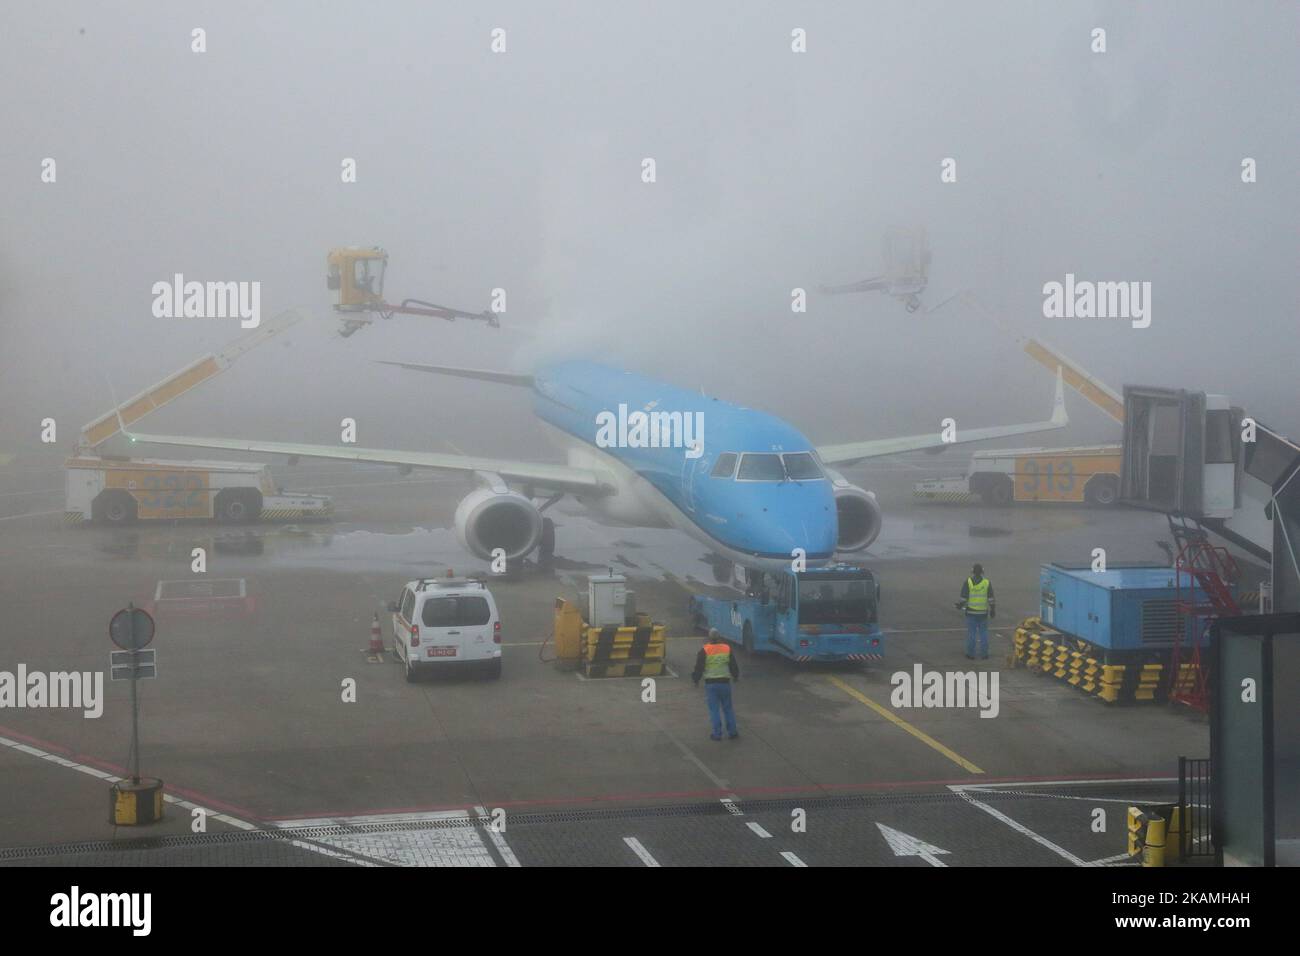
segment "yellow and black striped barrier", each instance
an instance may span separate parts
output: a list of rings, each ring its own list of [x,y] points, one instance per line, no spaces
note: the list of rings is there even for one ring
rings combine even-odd
[[[286,509],[263,509],[259,516],[261,520],[271,520],[302,519],[308,517],[318,517],[327,515],[325,511],[314,511],[306,512],[300,508],[288,508]]]
[[[1141,866],[1146,867],[1163,867],[1169,862],[1182,862],[1182,811],[1177,804],[1129,806],[1127,817],[1127,852],[1130,857],[1141,856]]]
[[[1172,662],[1170,652],[1157,659],[1136,659],[1121,663],[1106,659],[1105,651],[1050,628],[1035,617],[1025,619],[1015,631],[1013,639],[1012,665],[1045,673],[1089,695],[1110,703],[1165,703],[1174,690],[1190,691],[1197,680],[1196,666],[1189,662],[1181,662],[1176,678],[1171,679],[1169,672]]]
[[[68,524],[75,524],[83,522],[85,519],[84,512],[80,511],[69,510],[64,512],[64,521]]]
[[[663,673],[666,649],[665,626],[660,623],[653,623],[644,615],[638,615],[638,626],[623,626],[587,627],[582,650],[585,672],[588,677],[613,677],[656,676]]]
[[[924,501],[940,503],[946,503],[965,504],[978,502],[982,500],[979,495],[968,491],[936,491],[932,492],[913,490],[913,498],[919,501]]]

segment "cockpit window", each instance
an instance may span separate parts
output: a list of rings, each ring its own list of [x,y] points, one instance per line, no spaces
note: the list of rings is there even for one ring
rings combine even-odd
[[[718,458],[711,473],[711,477],[718,478],[731,478],[735,470],[738,455],[734,453],[722,453]]]
[[[792,480],[808,480],[819,479],[823,477],[821,470],[816,461],[810,453],[805,452],[801,453],[788,453],[783,455],[784,463],[787,477]]]
[[[742,480],[767,481],[780,481],[785,479],[785,471],[779,454],[756,454],[750,453],[742,455],[737,479]]]

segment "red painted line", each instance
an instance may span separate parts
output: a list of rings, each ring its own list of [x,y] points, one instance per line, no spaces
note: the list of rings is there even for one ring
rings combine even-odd
[[[17,739],[45,751],[57,754],[73,761],[123,777],[130,777],[130,769],[94,756],[75,753],[69,748],[1,726],[0,735]],[[166,783],[165,791],[195,803],[243,818],[246,822],[255,823],[263,819],[250,810],[231,804],[201,792]]]
[[[71,750],[56,744],[38,739],[6,727],[0,726],[0,734],[23,741],[23,742],[49,752],[61,754],[69,759],[73,759]]]
[[[255,824],[288,820],[461,810],[471,811],[478,806],[509,808],[549,807],[673,800],[713,800],[725,796],[752,797],[800,795],[836,792],[866,792],[945,787],[956,784],[970,785],[971,777],[862,783],[825,784],[777,787],[756,787],[682,791],[640,792],[499,801],[477,801],[471,804],[448,804],[300,812],[282,815],[264,816],[197,791],[168,784],[167,791],[197,804],[212,807]],[[1168,771],[1155,772],[1134,772],[1121,777],[1110,773],[1060,773],[1033,776],[981,777],[978,782],[981,786],[1001,784],[1028,783],[1067,779],[1100,783],[1124,781],[1133,777],[1160,777]],[[68,748],[0,726],[0,734],[21,740],[33,746],[121,776],[129,776],[129,770],[91,755],[74,754]]]

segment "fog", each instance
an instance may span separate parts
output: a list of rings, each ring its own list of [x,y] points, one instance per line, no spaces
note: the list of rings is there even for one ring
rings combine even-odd
[[[0,452],[39,452],[40,419],[56,418],[61,449],[111,404],[242,334],[237,319],[154,318],[151,287],[179,272],[192,281],[260,281],[262,319],[299,306],[309,320],[147,421],[147,430],[337,443],[340,418],[357,419],[359,445],[546,456],[522,392],[378,366],[378,358],[520,370],[559,356],[589,356],[780,413],[820,442],[930,431],[946,416],[972,426],[1046,418],[1052,377],[1019,351],[1016,335],[1044,337],[1113,387],[1136,383],[1225,392],[1260,419],[1298,436],[1296,250],[1300,250],[1298,10],[1294,3],[965,3],[347,4],[9,4],[0,49],[6,88],[0,144]],[[477,312],[506,289],[505,328],[401,316],[341,339],[324,280],[327,248],[379,244],[390,252],[386,298],[416,297]],[[823,297],[815,289],[879,273],[884,232],[899,225],[927,229],[934,261],[921,312],[877,293]],[[1152,323],[1043,317],[1043,284],[1065,278],[1152,283]],[[1118,427],[1074,394],[1066,442],[1117,439]],[[808,312],[791,312],[791,289],[808,289]],[[339,181],[343,158],[356,159],[357,182]],[[791,52],[792,29],[807,30],[807,53]],[[1257,161],[1258,182],[1242,183],[1242,158]],[[940,162],[956,159],[957,182],[940,182]],[[193,28],[206,30],[207,52],[191,52]],[[506,53],[490,51],[494,27],[506,30]],[[1093,28],[1106,29],[1107,52],[1091,51]],[[57,181],[41,182],[44,158],[57,161]],[[656,182],[641,181],[645,157],[656,160]],[[968,291],[987,312],[953,298]]]

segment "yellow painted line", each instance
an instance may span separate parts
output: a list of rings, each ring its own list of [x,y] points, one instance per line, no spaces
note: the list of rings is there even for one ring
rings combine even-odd
[[[943,755],[969,772],[975,774],[984,774],[983,770],[879,704],[873,701],[837,677],[829,675],[828,680],[838,688]]]

